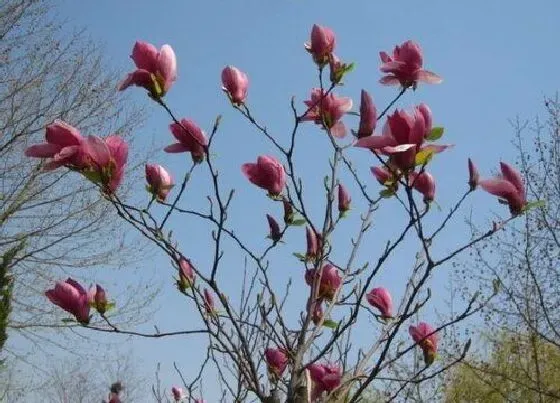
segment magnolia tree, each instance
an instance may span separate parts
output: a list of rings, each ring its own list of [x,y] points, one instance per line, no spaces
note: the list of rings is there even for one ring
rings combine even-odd
[[[465,164],[465,190],[451,210],[437,218],[438,211],[430,208],[435,197],[436,180],[428,170],[434,156],[451,146],[434,143],[443,135],[443,128],[434,125],[431,109],[423,103],[409,110],[391,109],[408,90],[417,90],[419,83],[438,84],[443,79],[424,68],[421,47],[411,40],[397,46],[391,54],[381,52],[381,84],[400,87],[392,102],[379,112],[367,90],[361,92],[359,112],[352,112],[352,100],[334,92],[354,65],[345,63],[335,55],[335,34],[328,28],[314,25],[305,48],[312,58],[309,67],[318,69],[318,82],[300,109],[292,99],[293,129],[287,137],[274,136],[252,111],[248,99],[249,76],[234,66],[222,69],[222,87],[233,108],[266,139],[270,147],[239,168],[248,183],[262,189],[260,197],[269,199],[271,208],[283,212],[283,223],[270,211],[262,211],[268,222],[270,245],[259,251],[229,225],[235,193],[223,185],[215,157],[214,141],[219,131],[220,117],[216,118],[208,136],[192,118],[182,118],[165,102],[165,94],[171,90],[177,76],[176,58],[171,45],[158,48],[146,42],[136,42],[131,57],[137,67],[119,85],[121,91],[133,86],[143,87],[151,98],[170,118],[170,131],[175,141],[163,149],[168,153],[189,153],[193,159],[177,189],[172,175],[160,164],[145,165],[148,196],[143,206],[132,205],[119,198],[119,185],[126,171],[128,144],[116,134],[103,138],[82,135],[70,122],[56,121],[46,127],[46,143],[31,146],[26,152],[29,157],[46,158],[45,169],[71,169],[97,185],[119,216],[166,254],[177,274],[176,287],[200,318],[201,326],[182,331],[148,334],[121,328],[112,323],[108,312],[113,306],[100,284],[88,292],[74,278],[59,282],[45,293],[49,300],[74,316],[83,327],[98,331],[153,337],[205,334],[208,342],[207,355],[194,379],[186,379],[167,396],[176,401],[195,401],[202,398],[196,387],[210,366],[218,376],[223,400],[277,402],[358,401],[375,385],[384,384],[387,401],[395,399],[407,387],[433,378],[465,357],[470,341],[453,358],[436,356],[444,329],[478,312],[489,299],[473,297],[459,313],[433,324],[419,321],[431,296],[428,281],[435,268],[444,265],[469,248],[501,229],[506,223],[529,208],[521,175],[511,166],[501,162],[501,176],[482,180],[472,160]],[[508,205],[512,216],[495,223],[486,231],[440,257],[432,247],[466,199],[479,186]],[[327,160],[323,204],[311,206],[304,192],[304,182],[293,161],[300,127],[310,124],[318,125],[332,151],[327,155],[312,155]],[[376,211],[381,203],[395,203],[402,211],[403,225],[377,256],[368,256],[369,264],[360,264],[357,257]],[[272,282],[269,256],[276,248],[286,253],[304,249],[301,244],[289,249],[283,242],[288,232],[298,232],[306,243],[305,253],[296,253],[302,273],[292,281],[306,283],[307,295],[294,294]],[[194,261],[169,230],[172,214],[192,217],[208,224],[212,241],[207,250],[213,257],[210,265]],[[416,262],[408,274],[402,274],[404,292],[397,302],[378,279],[390,256],[400,252],[405,239],[415,242]],[[222,279],[224,245],[230,241],[246,257],[248,270],[238,296],[226,293],[228,279]],[[205,170],[209,181],[208,208],[197,210],[183,205],[191,176]],[[332,242],[333,235],[350,212],[351,205],[364,205],[354,235],[346,245]],[[355,146],[372,157],[371,177],[361,175],[348,154]],[[352,328],[366,321],[370,337],[367,345],[354,345]],[[285,309],[288,298],[300,304],[299,315]],[[107,326],[89,324],[93,308]],[[366,184],[376,178],[382,191],[371,194]],[[357,130],[348,130],[346,119],[355,116]],[[353,182],[342,184],[343,172]],[[421,351],[423,364],[414,358]],[[404,377],[402,367],[411,368]],[[384,120],[382,131],[377,128],[380,121]],[[231,302],[240,299],[239,308]]]

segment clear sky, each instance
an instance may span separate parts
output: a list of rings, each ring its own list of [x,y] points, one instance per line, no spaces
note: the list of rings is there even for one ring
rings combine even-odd
[[[257,248],[265,244],[266,227],[265,214],[269,212],[281,219],[281,211],[242,177],[238,166],[272,150],[251,126],[232,110],[220,89],[220,71],[228,63],[246,71],[251,81],[248,104],[253,112],[281,141],[286,140],[292,124],[289,102],[293,95],[300,110],[311,88],[317,85],[315,68],[303,46],[314,23],[330,26],[337,35],[337,54],[346,61],[355,61],[357,66],[337,93],[352,97],[358,109],[360,88],[369,90],[380,110],[396,95],[396,88],[379,86],[379,50],[388,50],[410,38],[419,42],[424,50],[425,67],[441,75],[445,82],[436,86],[421,85],[415,93],[407,93],[400,106],[425,102],[433,109],[435,125],[446,127],[445,141],[457,146],[433,160],[431,170],[438,182],[437,201],[446,212],[466,187],[466,158],[472,156],[485,176],[491,174],[500,161],[512,159],[510,117],[530,118],[540,111],[543,95],[552,95],[560,86],[560,53],[558,49],[560,1],[398,1],[386,2],[372,1],[203,1],[173,0],[161,1],[61,0],[60,14],[76,27],[86,27],[94,39],[103,43],[112,64],[127,71],[134,69],[129,55],[135,40],[172,45],[178,57],[179,79],[165,99],[178,116],[192,118],[208,131],[216,114],[224,115],[215,150],[224,185],[237,189],[231,225],[240,225],[239,233]],[[175,359],[188,376],[190,365],[200,358],[204,339],[134,340],[130,345],[143,362],[144,371],[150,375],[161,360],[163,385],[167,387],[179,380],[171,368]],[[322,206],[321,179],[326,171],[328,146],[324,134],[311,124],[303,125],[297,158],[299,173],[308,181],[307,194],[317,220]],[[146,276],[159,271],[164,286],[155,320],[162,330],[188,328],[196,313],[178,295],[171,280],[172,270],[162,255],[155,251],[153,261],[146,262]],[[209,263],[208,232],[200,223],[177,216],[172,225],[182,247],[199,267]],[[462,218],[472,206],[482,220],[494,211],[508,214],[491,196],[477,192],[435,250],[449,250],[466,237]],[[402,212],[389,200],[375,218],[376,227],[365,252],[360,255],[361,262],[376,259],[377,253],[395,230],[395,222],[402,222]],[[133,88],[135,98],[148,104],[149,118],[134,136],[153,140],[159,148],[174,142],[167,128],[170,119],[149,100],[142,89]],[[290,234],[288,245],[271,256],[275,279],[282,285],[290,275],[301,282],[301,269],[291,253],[305,248],[303,229]],[[412,243],[381,274],[378,281],[400,295],[417,250]],[[243,257],[228,248],[220,280],[231,284],[232,298],[243,269]],[[334,255],[344,259],[349,237],[356,232],[355,219],[363,206],[358,202],[352,216],[335,236],[341,247]],[[364,150],[351,150],[351,155],[373,192],[379,185],[368,177],[369,166],[376,164]],[[178,179],[191,162],[182,155],[160,155],[153,160],[167,165]],[[197,204],[211,191],[204,173],[193,178],[188,199]],[[449,266],[433,279],[432,289],[443,289]],[[436,292],[433,304],[427,307],[426,318],[443,305]],[[304,301],[300,298],[293,301],[294,319]],[[207,397],[212,400],[211,381],[205,387]],[[132,281],[126,274],[119,274],[118,282]],[[358,121],[350,117],[345,122],[354,128]],[[345,179],[358,200],[358,195],[349,178]],[[436,218],[442,214],[434,209],[431,214]]]

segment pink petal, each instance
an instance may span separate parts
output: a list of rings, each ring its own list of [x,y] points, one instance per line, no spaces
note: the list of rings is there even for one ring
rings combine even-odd
[[[343,122],[339,121],[335,125],[331,127],[330,131],[333,136],[338,138],[342,138],[346,136],[346,130],[345,126]]]
[[[128,155],[128,145],[121,136],[113,135],[106,138],[105,142],[109,150],[112,157],[115,161],[118,167],[122,167],[126,164]]]
[[[431,84],[440,84],[443,80],[441,77],[434,73],[426,70],[420,70],[416,75],[417,81],[420,81]]]
[[[517,190],[519,194],[524,195],[525,193],[525,188],[523,180],[519,171],[518,171],[508,164],[501,162],[500,165],[502,174],[505,179],[513,184]]]
[[[452,144],[442,145],[430,144],[432,145],[428,145],[421,147],[419,151],[429,151],[435,153],[439,153],[455,146]]]
[[[164,151],[168,153],[180,153],[187,152],[191,151],[189,147],[188,147],[182,143],[175,143],[166,147],[165,146]]]
[[[95,164],[96,164],[100,167],[106,166],[110,161],[111,154],[109,149],[106,143],[99,137],[91,135],[87,137],[87,152]]]
[[[355,144],[356,147],[368,148],[372,150],[379,149],[389,146],[393,146],[396,145],[395,139],[392,136],[384,135],[379,136],[375,135],[364,137],[358,140]]]
[[[43,144],[38,144],[30,146],[25,151],[25,156],[29,157],[42,158],[48,158],[52,157],[61,150],[60,146],[56,144],[42,143]]]
[[[416,147],[416,144],[399,144],[401,145],[384,147],[383,146],[382,151],[388,154],[400,153],[403,152],[407,151],[412,148]]]
[[[400,83],[399,79],[396,77],[392,75],[388,75],[383,77],[378,82],[384,85],[399,85]]]
[[[128,74],[126,78],[116,87],[120,91],[124,90],[130,86],[134,85],[149,89],[153,84],[152,76],[150,72],[146,70],[136,70],[133,72]]]
[[[158,55],[157,48],[153,45],[149,43],[141,41],[137,41],[134,46],[131,57],[135,63],[138,69],[142,69],[151,72],[155,72],[156,68],[156,63]]]
[[[171,46],[166,44],[167,45],[163,45],[159,54],[157,62],[159,71],[164,79],[164,86],[163,90],[166,91],[170,88],[172,83],[176,80],[177,74],[177,69],[176,56]]]
[[[61,120],[55,120],[54,122],[46,127],[46,132],[45,137],[48,143],[56,144],[62,146],[68,146],[79,145],[82,140],[82,138],[78,130],[65,122]]]
[[[507,199],[513,197],[517,194],[517,190],[515,186],[510,182],[504,179],[487,179],[479,181],[479,185],[486,191],[491,194]]]

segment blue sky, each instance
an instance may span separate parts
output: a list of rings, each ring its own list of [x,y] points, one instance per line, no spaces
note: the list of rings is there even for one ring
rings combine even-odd
[[[378,53],[411,38],[421,43],[426,68],[440,74],[445,82],[436,86],[421,85],[415,93],[407,93],[400,105],[405,107],[424,101],[432,108],[435,124],[446,128],[444,141],[455,144],[455,148],[437,157],[430,168],[438,182],[437,201],[445,213],[466,188],[466,159],[471,155],[484,175],[490,175],[501,160],[512,160],[510,117],[531,118],[541,110],[543,96],[553,94],[560,86],[557,17],[560,13],[559,2],[490,2],[412,1],[390,2],[358,1],[348,3],[328,1],[127,1],[102,0],[87,2],[65,0],[59,12],[74,27],[86,27],[92,38],[102,43],[113,66],[126,71],[134,69],[129,55],[135,40],[172,45],[178,57],[179,79],[165,99],[178,116],[192,118],[208,131],[217,113],[224,117],[216,142],[216,159],[225,186],[236,189],[232,225],[240,225],[239,233],[258,248],[265,244],[266,212],[281,218],[281,211],[241,176],[239,165],[273,150],[249,124],[233,111],[220,89],[220,71],[230,63],[247,72],[251,81],[248,103],[253,113],[281,140],[286,141],[292,125],[289,101],[293,95],[300,110],[311,88],[317,85],[315,67],[302,47],[314,22],[331,27],[337,33],[337,54],[344,60],[356,62],[356,68],[337,92],[353,98],[357,110],[360,88],[368,89],[380,110],[396,95],[396,88],[379,86]],[[203,346],[203,339],[136,340],[131,343],[148,375],[154,371],[156,362],[161,361],[164,387],[179,381],[170,366],[174,359],[189,373],[189,365],[198,358]],[[306,181],[308,199],[317,221],[322,204],[321,181],[327,166],[328,145],[323,133],[309,123],[301,128],[297,158],[298,170]],[[146,262],[146,276],[161,274],[163,289],[155,321],[162,328],[188,328],[190,321],[197,322],[194,311],[178,296],[171,279],[172,272],[164,257],[156,252],[153,261]],[[176,216],[172,226],[184,251],[201,267],[210,262],[207,227]],[[482,220],[495,211],[508,215],[490,196],[477,192],[436,248],[441,254],[466,238],[462,217],[472,208]],[[404,218],[393,200],[388,202],[377,212],[375,229],[360,262],[375,259],[379,250]],[[142,90],[134,88],[134,98],[148,104],[149,118],[135,136],[162,147],[174,141],[167,130],[168,116],[149,101]],[[282,285],[290,275],[301,280],[301,270],[290,252],[305,249],[302,229],[289,234],[288,245],[271,256],[275,280]],[[410,242],[380,275],[378,281],[399,295],[418,249]],[[231,285],[232,297],[244,265],[241,254],[228,248],[220,280]],[[357,202],[351,218],[342,224],[335,237],[341,248],[334,254],[345,260],[348,238],[355,232],[357,216],[364,204]],[[351,150],[350,154],[373,192],[379,185],[368,176],[369,166],[376,164],[364,150]],[[186,202],[199,205],[209,191],[206,174],[195,175]],[[184,156],[160,154],[154,160],[168,166],[178,179],[190,163]],[[448,266],[432,280],[433,290],[445,287]],[[443,294],[424,313],[429,319],[435,309],[442,309]],[[302,301],[294,298],[292,306],[295,318]],[[434,208],[429,219],[436,223],[441,214]],[[358,122],[350,116],[346,121],[353,128]],[[124,273],[118,282],[132,281]],[[343,175],[342,180],[352,188],[351,180]]]

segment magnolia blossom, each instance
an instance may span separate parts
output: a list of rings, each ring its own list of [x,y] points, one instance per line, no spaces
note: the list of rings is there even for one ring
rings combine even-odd
[[[247,95],[249,81],[246,74],[233,66],[227,66],[222,70],[221,77],[223,87],[222,88],[229,96],[232,103],[237,104],[241,104],[245,102]]]
[[[308,285],[312,286],[315,278],[321,276],[319,287],[319,298],[324,298],[328,300],[332,300],[335,294],[342,284],[342,278],[338,269],[333,264],[327,264],[319,271],[312,269],[306,270],[305,276],[305,280]]]
[[[386,318],[392,317],[393,304],[391,296],[388,290],[382,287],[373,288],[366,296],[368,303],[379,310],[382,316]]]
[[[415,42],[409,40],[400,45],[395,47],[392,56],[385,52],[380,52],[380,56],[382,63],[380,67],[381,72],[388,73],[380,79],[380,83],[387,85],[395,85],[399,84],[405,88],[412,86],[415,88],[418,82],[423,82],[431,84],[438,84],[442,82],[441,77],[434,73],[423,69],[423,60],[422,51],[419,45]]]
[[[311,93],[311,99],[304,102],[309,109],[301,119],[303,121],[314,121],[314,123],[330,130],[331,134],[336,137],[344,137],[346,134],[346,129],[343,123],[340,119],[352,109],[352,102],[351,98],[345,97],[339,97],[332,93],[326,94],[327,92],[318,88],[314,88]]]
[[[468,183],[471,190],[472,191],[474,191],[477,187],[479,183],[480,177],[477,167],[474,164],[470,158],[469,157],[468,162],[469,179]]]
[[[204,158],[205,152],[208,142],[204,132],[193,120],[187,119],[183,119],[178,123],[174,123],[169,126],[171,132],[178,142],[164,148],[164,151],[168,153],[177,153],[190,152],[194,162],[201,162]]]
[[[171,388],[172,396],[173,394],[173,399],[177,402],[181,401],[183,398],[184,397],[182,388],[174,386],[174,387]]]
[[[25,155],[29,157],[42,158],[50,158],[49,162],[44,166],[44,170],[52,170],[62,166],[66,166],[75,169],[80,169],[86,164],[85,148],[83,147],[85,140],[77,129],[62,120],[56,120],[47,126],[45,136],[46,142],[28,147],[25,151]]]
[[[104,139],[94,136],[88,136],[86,145],[88,160],[86,167],[81,171],[84,175],[94,182],[102,184],[105,192],[110,194],[115,192],[122,180],[124,175],[124,168],[126,164],[128,156],[128,145],[122,138],[116,135],[111,135]]]
[[[305,254],[305,259],[310,260],[315,259],[320,251],[319,250],[319,244],[317,238],[317,234],[311,227],[305,227],[305,238],[307,242],[307,250]]]
[[[206,288],[205,288],[203,293],[204,299],[204,306],[206,313],[210,315],[215,315],[216,311],[214,303],[214,299],[212,293]]]
[[[178,286],[180,290],[184,292],[187,289],[191,287],[194,283],[195,278],[195,274],[193,269],[189,261],[182,257],[179,261],[179,275]]]
[[[310,373],[311,380],[313,381],[312,400],[314,401],[320,397],[323,392],[331,392],[340,386],[342,378],[342,368],[336,364],[328,363],[326,364],[312,364],[307,367]]]
[[[491,179],[480,180],[478,183],[484,190],[491,194],[498,196],[506,204],[508,204],[510,211],[513,215],[517,215],[523,212],[523,210],[527,203],[526,197],[525,186],[520,172],[508,164],[500,162],[501,174],[495,178]]]
[[[45,294],[48,299],[53,303],[73,315],[74,315],[77,321],[83,324],[89,324],[89,319],[90,307],[88,293],[79,283],[69,277],[65,282],[56,282],[55,287],[46,291]]]
[[[121,91],[132,85],[143,87],[155,98],[160,98],[166,94],[176,79],[177,75],[177,70],[176,57],[172,47],[166,44],[158,51],[155,46],[147,42],[137,41],[134,46],[131,57],[135,64],[137,69],[131,73],[119,84],[118,89]]]
[[[278,222],[270,215],[268,214],[266,215],[269,226],[270,231],[269,236],[274,242],[278,242],[281,239],[282,235]]]
[[[380,184],[384,185],[388,182],[393,180],[393,176],[389,170],[384,167],[379,167],[375,166],[377,167],[371,167],[370,170]]]
[[[88,293],[88,301],[90,306],[95,308],[99,313],[99,314],[104,315],[107,310],[109,304],[107,299],[105,290],[97,283],[95,287],[91,287]]]
[[[350,208],[351,199],[349,194],[346,188],[345,188],[343,184],[339,184],[338,187],[338,209],[340,213],[343,213],[349,210]]]
[[[329,28],[315,24],[312,28],[310,42],[305,43],[305,48],[312,56],[314,61],[321,66],[328,63],[330,54],[334,51],[336,41],[334,32]]]
[[[409,176],[409,182],[413,185],[414,189],[421,193],[424,197],[424,202],[428,203],[434,200],[435,192],[435,180],[431,174],[425,171],[420,173],[412,172]]]
[[[273,374],[278,378],[282,377],[282,375],[286,368],[288,363],[288,356],[283,349],[279,349],[267,348],[265,351],[265,358],[267,365],[268,371]]]
[[[357,137],[361,138],[369,136],[373,134],[375,130],[377,122],[377,110],[372,98],[368,92],[364,90],[361,91],[360,115],[360,119],[359,128],[357,133]]]
[[[438,337],[436,332],[434,328],[428,324],[424,322],[420,322],[417,326],[409,326],[409,332],[414,342],[418,344],[422,348],[424,355],[424,360],[427,365],[431,365],[435,359],[437,351],[438,345]]]
[[[171,189],[175,185],[172,177],[163,166],[156,164],[145,164],[145,170],[146,180],[148,184],[147,190],[154,195],[157,199],[164,202],[166,198]]]
[[[78,171],[95,183],[101,184],[105,192],[109,194],[115,192],[122,180],[125,165],[127,161],[128,151],[128,145],[121,137],[113,135],[104,139],[94,136],[82,137],[77,129],[62,121],[58,120],[46,127],[46,143],[29,146],[25,152],[25,156],[40,158],[50,158],[50,161],[46,164],[45,169],[50,170],[63,166]]]
[[[285,186],[286,180],[286,174],[283,165],[278,160],[271,156],[263,155],[265,156],[259,156],[256,163],[246,163],[242,165],[242,171],[249,180],[252,183],[268,191],[269,194],[277,196],[281,193]]]
[[[403,110],[396,110],[393,114],[388,116],[387,120],[384,126],[382,135],[375,135],[362,138],[357,141],[355,145],[359,147],[367,148],[375,152],[390,156],[390,164],[404,171],[414,168],[416,161],[416,156],[418,152],[437,153],[442,151],[449,147],[448,145],[423,145],[424,143],[427,130],[427,123],[431,124],[431,121],[426,123],[425,110],[422,112],[423,108],[415,107],[410,113]]]

